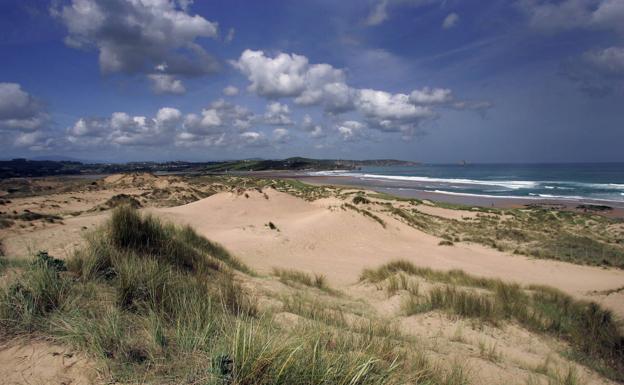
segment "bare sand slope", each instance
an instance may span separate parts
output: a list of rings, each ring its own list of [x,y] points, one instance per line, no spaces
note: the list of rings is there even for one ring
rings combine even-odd
[[[354,211],[341,209],[339,199],[326,199],[310,202],[268,188],[264,193],[248,192],[248,197],[231,193],[220,193],[205,199],[174,208],[159,209],[155,211],[179,223],[189,224],[202,234],[222,244],[260,272],[268,272],[275,266],[325,274],[333,285],[344,286],[355,283],[363,268],[377,266],[389,261],[401,258],[409,260],[418,265],[444,270],[462,269],[471,274],[527,284],[542,284],[554,286],[576,296],[602,302],[624,318],[624,298],[619,298],[622,292],[606,296],[589,295],[590,291],[603,291],[624,286],[624,271],[575,265],[556,261],[533,259],[501,252],[478,245],[462,243],[454,246],[438,246],[440,239],[421,232],[387,216],[383,219],[389,224],[385,229],[378,223]],[[270,229],[267,225],[270,220],[280,231]]]
[[[81,354],[67,348],[41,341],[34,341],[30,340],[23,343],[16,341],[0,344],[0,383],[7,385],[29,384],[44,385],[56,385],[60,384],[85,385],[95,383],[96,373],[91,363]]]
[[[107,212],[63,219],[63,224],[53,224],[34,230],[26,229],[22,229],[0,232],[3,248],[3,252],[8,256],[16,258],[27,258],[31,256],[36,252],[40,250],[46,250],[51,254],[58,258],[68,258],[72,253],[83,241],[83,236],[88,232],[104,221],[110,216]]]

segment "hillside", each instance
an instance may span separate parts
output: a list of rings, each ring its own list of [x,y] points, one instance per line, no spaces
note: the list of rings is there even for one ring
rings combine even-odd
[[[294,170],[320,170],[353,169],[366,166],[409,166],[418,164],[414,162],[388,159],[372,160],[353,160],[315,159],[295,157],[281,160],[245,160],[202,162],[139,162],[117,163],[85,163],[74,161],[33,160],[19,159],[0,161],[0,179],[23,177],[35,177],[59,175],[104,174],[132,172],[177,172],[194,173],[239,171]]]

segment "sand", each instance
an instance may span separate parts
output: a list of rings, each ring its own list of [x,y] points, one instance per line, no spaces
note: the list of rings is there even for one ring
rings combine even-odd
[[[331,286],[345,292],[344,301],[385,317],[399,321],[402,331],[417,337],[432,354],[446,361],[459,360],[471,368],[475,383],[522,383],[550,356],[560,369],[570,364],[558,352],[567,350],[562,342],[551,337],[531,333],[512,323],[501,328],[485,325],[476,327],[469,321],[434,312],[407,317],[400,315],[400,295],[390,297],[374,285],[359,283],[359,276],[363,269],[377,266],[396,259],[406,259],[417,265],[443,270],[462,269],[471,274],[527,284],[544,284],[556,287],[578,298],[591,299],[612,310],[618,319],[624,319],[624,290],[612,291],[624,287],[624,271],[577,265],[510,254],[479,245],[462,242],[451,246],[439,246],[440,238],[426,234],[381,212],[375,212],[386,222],[386,227],[354,210],[342,208],[344,201],[336,197],[308,201],[268,188],[261,192],[254,189],[219,193],[186,205],[164,208],[157,201],[143,210],[180,224],[190,224],[201,234],[222,244],[244,262],[261,273],[270,273],[273,267],[290,268],[325,275]],[[108,189],[14,199],[9,209],[35,208],[42,212],[66,213],[76,209],[84,211],[75,217],[65,215],[61,223],[37,223],[32,227],[17,227],[0,231],[5,254],[13,258],[27,258],[35,250],[46,249],[56,257],[66,258],[81,244],[83,235],[109,218],[110,211],[90,211],[114,194],[130,192],[137,194],[150,188],[163,188],[181,183],[177,180],[140,175],[116,176],[105,179]],[[0,346],[0,384],[85,384],[93,382],[93,363],[72,351],[45,341],[4,341]],[[274,277],[249,277],[245,285],[271,306],[279,306],[275,299],[286,290]],[[415,208],[430,215],[459,220],[475,217],[476,213],[421,204]],[[611,383],[583,366],[574,364],[587,384]],[[480,345],[493,346],[503,358],[499,361],[484,359]],[[275,316],[278,323],[291,326],[299,316],[283,312]],[[262,296],[266,290],[274,292],[272,297]],[[149,185],[138,190],[137,184]]]
[[[326,199],[310,202],[270,189],[266,189],[267,200],[260,192],[250,191],[247,197],[232,193],[220,193],[199,201],[173,208],[159,208],[156,212],[179,223],[191,225],[201,234],[222,244],[259,272],[269,273],[273,267],[292,268],[326,275],[332,285],[346,287],[355,283],[363,269],[377,266],[396,259],[406,259],[417,265],[443,270],[461,269],[471,274],[525,284],[542,284],[556,287],[578,298],[590,299],[602,303],[614,311],[618,317],[624,318],[624,292],[616,293],[606,296],[590,292],[614,289],[624,286],[624,270],[575,265],[558,261],[535,259],[503,252],[475,244],[460,243],[453,246],[438,246],[440,239],[412,228],[388,216],[383,218],[388,224],[385,230],[376,222],[353,211],[340,210],[338,199]],[[274,223],[278,230],[272,230],[267,226],[268,222]]]
[[[26,341],[15,340],[7,342],[0,343],[0,383],[4,385],[20,385],[24,384],[41,385],[85,385],[94,383],[96,379],[96,373],[90,361],[82,354],[71,349],[44,341]]]

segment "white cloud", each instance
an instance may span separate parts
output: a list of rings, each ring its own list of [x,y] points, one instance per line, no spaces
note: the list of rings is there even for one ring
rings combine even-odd
[[[442,24],[442,28],[446,29],[450,29],[454,27],[457,23],[459,20],[459,16],[458,14],[453,12],[446,16]]]
[[[303,118],[301,125],[301,129],[308,133],[310,137],[315,138],[325,137],[325,132],[322,126],[314,123],[310,115],[306,114]]]
[[[52,147],[54,143],[54,138],[45,133],[41,131],[35,131],[31,132],[24,132],[19,134],[15,139],[13,144],[17,147],[23,148],[27,148],[32,151],[40,151],[48,149]]]
[[[267,105],[266,112],[264,116],[264,122],[268,124],[275,125],[289,125],[293,124],[293,123],[290,117],[290,110],[288,105],[277,102],[272,102]]]
[[[361,89],[356,102],[358,108],[366,116],[381,119],[389,119],[406,120],[430,116],[432,111],[429,108],[415,105],[410,102],[410,96],[403,94],[393,94],[383,91],[368,89]]]
[[[357,121],[345,121],[337,124],[336,129],[343,140],[348,141],[353,140],[362,136],[364,131],[366,127],[365,125]]]
[[[530,26],[536,30],[546,32],[554,32],[576,28],[613,29],[624,33],[624,3],[620,0],[564,0],[560,1],[544,0],[518,0],[515,5],[528,17]]]
[[[452,92],[450,89],[434,88],[425,87],[419,90],[414,90],[410,95],[410,102],[417,104],[441,104],[450,102],[453,98]]]
[[[156,115],[156,121],[162,125],[166,125],[175,126],[175,124],[181,120],[182,115],[180,111],[175,108],[166,107],[159,109]]]
[[[624,47],[610,47],[605,49],[595,50],[584,53],[583,58],[597,70],[609,74],[620,75],[624,75]]]
[[[425,120],[437,118],[438,114],[434,112],[433,107],[449,107],[454,100],[451,90],[442,88],[425,88],[414,90],[409,94],[389,92],[371,89],[359,89],[351,87],[346,83],[344,70],[334,68],[328,64],[310,64],[305,56],[291,54],[279,53],[272,58],[265,55],[264,51],[255,51],[245,50],[239,59],[231,63],[247,77],[250,83],[249,90],[269,99],[291,97],[297,105],[321,105],[325,112],[334,116],[353,111],[363,115],[370,127],[387,132],[401,132],[403,137],[408,137],[414,134]],[[267,114],[265,121],[274,124],[286,124],[287,120],[272,118]],[[273,108],[282,105],[275,101]]]
[[[368,26],[375,26],[381,24],[389,19],[389,8],[397,8],[406,6],[415,7],[420,7],[432,3],[439,2],[439,0],[377,0],[366,19],[364,20],[364,24]]]
[[[238,140],[236,145],[241,146],[263,146],[267,145],[266,136],[262,133],[253,131],[244,132],[238,135]]]
[[[261,96],[270,98],[289,97],[295,97],[295,103],[302,105],[309,105],[324,104],[328,110],[338,111],[351,108],[352,91],[345,83],[345,76],[343,71],[335,68],[328,64],[310,64],[307,58],[303,55],[279,53],[273,58],[266,56],[263,51],[245,50],[237,61],[231,63],[238,69],[250,80],[249,90]]]
[[[277,143],[284,143],[288,141],[289,139],[289,130],[285,128],[275,128],[272,133],[273,141]]]
[[[238,95],[239,91],[239,90],[237,87],[230,85],[223,89],[223,94],[226,96],[234,96]]]
[[[463,110],[474,111],[478,113],[481,117],[485,118],[487,111],[493,107],[493,103],[488,101],[476,100],[472,100],[470,101],[460,101],[454,102],[449,106],[456,110]]]
[[[20,84],[14,83],[0,83],[0,129],[7,129],[25,131],[33,131],[39,129],[47,120],[47,115],[44,110],[42,104],[27,92],[22,89]]]
[[[218,62],[195,41],[199,38],[216,38],[218,34],[218,24],[207,20],[202,16],[188,14],[191,1],[155,0],[71,0],[70,4],[53,6],[51,10],[52,15],[62,21],[69,32],[64,42],[71,47],[84,49],[93,48],[98,50],[100,67],[103,73],[113,73],[118,72],[152,74],[154,68],[158,67],[160,74],[194,76],[215,72],[218,68]],[[156,89],[165,92],[180,93],[183,88],[178,80],[172,79],[168,82],[162,78],[155,78]]]
[[[232,104],[227,102],[222,99],[220,99],[210,104],[208,108],[202,110],[201,114],[189,114],[185,117],[184,124],[184,128],[188,131],[197,134],[220,134],[231,129],[242,131],[249,129],[256,118],[254,114],[246,108],[241,106]]]
[[[173,75],[163,74],[151,74],[147,76],[152,81],[152,88],[154,92],[159,94],[164,93],[178,94],[182,94],[186,92],[185,88],[180,79],[176,79]]]
[[[378,25],[384,22],[388,17],[387,9],[389,0],[380,0],[373,8],[364,23],[369,26],[373,26]]]
[[[308,59],[302,55],[280,53],[274,58],[266,57],[263,51],[245,50],[237,61],[233,62],[234,67],[238,69],[247,76],[250,82],[249,91],[254,92],[261,96],[270,97],[296,96],[302,93],[305,88],[305,75],[308,69]]]
[[[590,50],[582,54],[579,58],[569,60],[563,63],[561,73],[577,84],[580,90],[589,96],[602,97],[611,94],[615,91],[624,92],[624,47],[613,46],[607,48]]]
[[[225,38],[225,42],[228,43],[232,42],[235,36],[235,30],[234,28],[230,28],[228,32],[228,33]]]
[[[174,108],[164,107],[159,110],[154,118],[150,118],[143,116],[132,116],[123,112],[112,113],[110,118],[81,118],[71,127],[67,131],[67,139],[70,143],[79,146],[112,145],[122,145],[139,146],[167,144],[173,135],[182,118],[181,112]]]

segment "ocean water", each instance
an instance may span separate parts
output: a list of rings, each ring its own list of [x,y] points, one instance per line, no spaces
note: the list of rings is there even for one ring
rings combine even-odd
[[[314,175],[350,176],[363,182],[386,183],[397,188],[410,188],[426,191],[455,195],[510,198],[521,198],[525,199],[586,201],[624,204],[624,163],[593,163],[589,164],[479,164],[457,165],[428,164],[406,167],[367,167],[360,170],[315,172]]]

